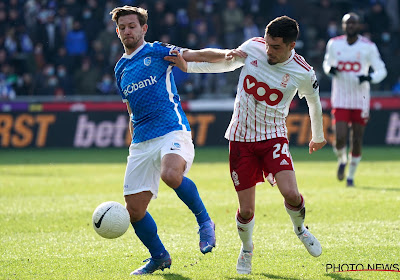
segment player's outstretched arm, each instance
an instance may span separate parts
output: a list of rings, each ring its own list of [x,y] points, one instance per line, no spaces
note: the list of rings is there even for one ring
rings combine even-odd
[[[206,49],[196,50],[184,50],[182,54],[183,58],[188,62],[217,62],[223,60],[229,50],[225,49],[205,48]]]
[[[247,57],[247,54],[241,50],[237,49],[229,50],[231,49],[222,49],[208,48],[204,48],[206,49],[196,50],[184,50],[182,54],[183,58],[188,62],[219,62],[225,59],[228,60],[241,57],[243,58]]]
[[[245,59],[248,55],[243,51],[239,49],[234,49],[230,50],[226,53],[225,58],[227,60],[231,60],[235,58],[241,58]]]
[[[211,63],[207,62],[187,62],[184,56],[185,52],[181,55],[178,51],[175,50],[171,52],[172,56],[167,56],[163,58],[171,63],[171,65],[176,66],[185,72],[192,73],[216,73],[229,72],[234,70],[244,65],[244,57],[248,55],[242,51],[231,51],[226,59],[216,62]]]

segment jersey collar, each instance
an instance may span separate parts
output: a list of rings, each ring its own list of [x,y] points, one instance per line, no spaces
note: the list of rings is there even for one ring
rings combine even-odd
[[[295,54],[295,50],[293,49],[292,48],[291,53],[290,57],[285,61],[280,63],[275,64],[278,66],[283,66],[290,62],[293,58]]]
[[[142,45],[135,50],[132,54],[128,55],[125,52],[122,57],[123,58],[130,59],[142,49],[147,43],[145,40]]]
[[[349,44],[347,40],[347,36],[346,39],[345,41],[348,46],[353,46],[359,42],[362,36],[359,34],[357,35],[357,39],[353,44]]]

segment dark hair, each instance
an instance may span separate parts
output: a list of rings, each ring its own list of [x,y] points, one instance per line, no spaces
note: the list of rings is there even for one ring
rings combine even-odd
[[[266,28],[266,32],[269,36],[274,37],[281,37],[283,38],[283,42],[287,44],[293,42],[295,42],[298,36],[299,30],[298,24],[297,21],[287,16],[282,16],[276,18],[269,23]]]
[[[112,20],[116,22],[118,25],[118,21],[119,17],[128,15],[132,14],[136,14],[138,17],[139,22],[142,27],[145,24],[147,24],[148,16],[147,10],[140,7],[136,7],[130,6],[124,5],[126,6],[114,8],[110,13],[112,16]]]

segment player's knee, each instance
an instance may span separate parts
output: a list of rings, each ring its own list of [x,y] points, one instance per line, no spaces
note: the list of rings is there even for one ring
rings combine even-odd
[[[247,207],[245,208],[241,208],[239,212],[241,217],[246,220],[251,218],[252,216],[253,218],[254,212],[255,212],[253,208],[249,207],[247,209]]]
[[[183,175],[181,173],[177,172],[173,169],[167,169],[169,168],[165,169],[161,172],[161,178],[165,184],[172,188],[176,188],[181,184]]]
[[[126,207],[129,213],[130,217],[130,219],[131,223],[139,221],[144,217],[146,213],[146,209],[140,209],[132,205],[129,205],[129,203]]]
[[[346,144],[346,139],[343,137],[337,137],[336,140],[336,148],[338,149],[343,148]]]
[[[300,204],[301,202],[301,197],[298,191],[294,190],[287,190],[283,195],[284,198],[287,203],[293,206],[296,206]]]

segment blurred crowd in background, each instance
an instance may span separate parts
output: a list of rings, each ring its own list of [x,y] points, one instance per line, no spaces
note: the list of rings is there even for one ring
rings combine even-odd
[[[286,15],[298,20],[300,28],[300,35],[296,45],[296,52],[302,55],[313,66],[319,80],[321,92],[330,92],[330,78],[323,73],[322,65],[326,44],[329,39],[342,34],[341,19],[345,13],[352,11],[360,15],[363,23],[362,34],[376,43],[388,70],[388,76],[381,84],[372,86],[374,90],[390,92],[394,95],[400,96],[400,42],[399,0],[217,0],[149,0],[145,1],[75,0],[1,0],[0,5],[0,99],[12,99],[18,96],[53,96],[58,99],[76,95],[118,95],[113,70],[114,66],[124,52],[121,44],[115,32],[115,24],[108,13],[115,7],[124,5],[141,6],[149,11],[149,28],[145,39],[149,42],[160,41],[192,49],[198,49],[207,47],[222,48],[236,48],[247,39],[258,36],[264,37],[265,25],[277,16]],[[178,69],[174,69],[174,76],[182,99],[193,99],[210,96],[234,97],[238,71],[222,74],[184,74]]]

